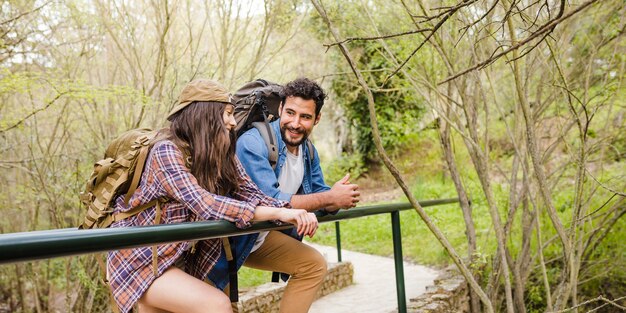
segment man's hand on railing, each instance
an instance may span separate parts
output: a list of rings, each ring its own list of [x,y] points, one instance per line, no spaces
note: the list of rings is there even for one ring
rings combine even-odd
[[[349,180],[350,178],[350,174],[346,174],[345,176],[334,184],[329,192],[329,198],[334,203],[325,209],[329,212],[333,212],[343,208],[347,209],[355,207],[360,200],[360,193],[358,189],[360,187],[356,184],[351,184]]]

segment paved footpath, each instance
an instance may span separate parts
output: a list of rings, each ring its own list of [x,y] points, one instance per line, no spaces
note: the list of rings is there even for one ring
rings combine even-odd
[[[313,303],[309,313],[348,313],[359,312],[386,313],[397,309],[397,297],[396,292],[394,259],[390,258],[360,253],[342,249],[342,260],[352,262],[354,269],[354,285],[342,289],[319,299]],[[404,262],[405,286],[407,303],[412,298],[424,293],[426,286],[431,285],[438,272],[427,267]],[[337,262],[336,248],[308,243],[322,253],[329,262]]]

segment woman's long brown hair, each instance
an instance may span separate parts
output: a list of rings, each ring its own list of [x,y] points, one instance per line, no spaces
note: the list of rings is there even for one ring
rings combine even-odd
[[[223,120],[223,114],[226,107],[226,103],[216,102],[194,102],[168,119],[171,121],[169,138],[183,151],[183,155],[188,155],[191,159],[191,172],[196,178],[201,186],[213,194],[224,195],[238,191],[238,174],[235,159],[235,149],[236,139],[234,130],[228,131]]]

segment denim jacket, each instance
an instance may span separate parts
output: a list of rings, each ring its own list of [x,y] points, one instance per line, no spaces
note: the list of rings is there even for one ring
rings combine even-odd
[[[277,137],[278,159],[274,170],[269,163],[269,151],[258,130],[254,127],[241,135],[237,141],[236,154],[252,181],[258,185],[259,189],[267,195],[280,200],[291,201],[292,194],[283,193],[279,189],[278,177],[285,163],[287,150],[279,129],[280,119],[270,123]],[[297,194],[310,194],[330,190],[329,186],[325,184],[323,175],[320,165],[319,156],[316,151],[310,151],[305,143],[302,148],[304,163],[304,177]],[[242,266],[250,253],[259,233],[230,237],[231,244],[238,269]],[[223,252],[208,277],[218,289],[223,289],[228,283],[228,263]],[[283,232],[297,239],[301,239],[297,234],[294,227]],[[314,158],[309,157],[314,152]]]

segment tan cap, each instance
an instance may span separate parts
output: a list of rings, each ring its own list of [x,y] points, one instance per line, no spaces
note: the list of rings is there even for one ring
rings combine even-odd
[[[183,109],[191,103],[196,101],[217,102],[231,103],[231,98],[229,93],[225,87],[218,82],[206,79],[197,79],[187,84],[183,89],[179,97],[178,103],[172,110],[168,116],[168,120],[173,115]]]

